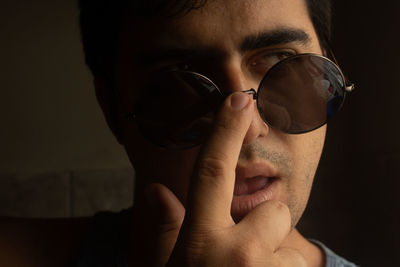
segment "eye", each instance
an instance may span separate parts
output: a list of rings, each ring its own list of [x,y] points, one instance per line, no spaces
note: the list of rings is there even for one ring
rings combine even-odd
[[[273,66],[282,60],[291,56],[295,55],[297,54],[293,51],[289,51],[285,50],[286,51],[271,51],[260,53],[251,58],[250,62],[250,66],[249,66],[252,72],[258,75],[264,76],[272,66]]]

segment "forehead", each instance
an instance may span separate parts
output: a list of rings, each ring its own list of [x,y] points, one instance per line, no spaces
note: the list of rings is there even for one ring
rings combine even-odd
[[[231,42],[235,43],[241,39],[243,35],[256,34],[261,31],[270,30],[281,27],[288,27],[295,28],[299,27],[311,30],[313,28],[306,7],[305,0],[209,0],[203,8],[191,11],[188,15],[176,20],[172,21],[165,31],[172,37],[179,37],[180,34],[195,40],[201,44],[204,42],[211,43],[220,39],[225,39],[226,43]]]
[[[219,47],[224,46],[228,47],[237,44],[242,40],[244,36],[258,33],[282,27],[289,28],[302,28],[312,39],[316,38],[316,34],[309,16],[305,0],[208,0],[206,4],[200,8],[192,10],[183,16],[179,16],[172,19],[153,18],[139,21],[125,23],[130,34],[134,31],[135,46],[142,46],[149,49],[154,45],[157,46],[162,45],[178,47],[197,46]]]

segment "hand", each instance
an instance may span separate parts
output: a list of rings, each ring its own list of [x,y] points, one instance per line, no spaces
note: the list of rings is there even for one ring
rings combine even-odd
[[[159,220],[157,248],[157,254],[158,262],[154,265],[171,267],[190,266],[227,266],[231,267],[240,266],[306,266],[306,262],[300,253],[292,249],[280,247],[290,231],[290,214],[287,206],[279,201],[268,201],[259,205],[237,224],[232,219],[230,212],[235,180],[235,169],[244,138],[252,120],[254,105],[249,96],[243,93],[235,93],[226,100],[217,118],[213,134],[204,146],[199,156],[189,190],[186,214],[182,227],[180,227],[183,220],[184,208],[174,195],[165,187],[161,185],[153,185],[153,190],[157,192],[165,211]]]

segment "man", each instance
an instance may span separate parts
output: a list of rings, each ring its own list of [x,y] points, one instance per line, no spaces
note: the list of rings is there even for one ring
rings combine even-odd
[[[87,63],[93,72],[97,96],[110,127],[127,152],[136,172],[135,208],[123,213],[115,222],[107,213],[96,216],[94,232],[77,255],[74,266],[125,266],[125,257],[129,266],[355,266],[334,254],[318,242],[305,239],[295,228],[305,208],[324,143],[326,128],[326,118],[321,120],[318,116],[305,117],[313,112],[302,100],[295,104],[295,99],[311,94],[312,100],[304,100],[326,108],[328,100],[300,88],[324,88],[324,93],[335,80],[326,78],[327,72],[325,66],[333,63],[316,55],[330,55],[329,40],[329,2],[309,0],[236,0],[178,1],[87,1],[81,0],[81,25]],[[84,222],[65,227],[69,233],[82,232],[89,226]],[[301,89],[281,94],[281,80]],[[66,251],[72,251],[78,245],[75,239],[66,237]],[[211,117],[204,106],[211,106]],[[192,98],[201,100],[187,104]],[[210,91],[205,97],[202,90]]]

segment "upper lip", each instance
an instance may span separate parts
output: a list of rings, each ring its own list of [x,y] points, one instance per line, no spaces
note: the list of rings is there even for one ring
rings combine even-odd
[[[237,164],[236,169],[236,179],[247,179],[256,177],[260,176],[267,177],[277,177],[278,175],[278,171],[271,163],[264,161],[261,162],[239,163]]]

